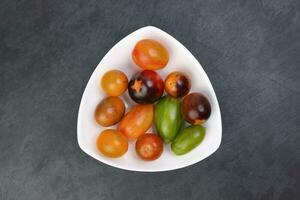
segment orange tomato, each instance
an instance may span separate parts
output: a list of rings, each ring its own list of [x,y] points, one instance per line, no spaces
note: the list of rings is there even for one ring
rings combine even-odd
[[[114,125],[115,124],[119,122],[123,116],[125,111],[125,106],[123,102],[119,97],[115,97],[111,96],[112,97],[107,97],[102,100],[98,105],[95,111],[95,119],[97,123],[105,127]]]
[[[123,134],[130,140],[133,140],[137,138],[141,135],[145,133],[151,126],[153,119],[154,110],[154,106],[151,104],[147,104],[149,105],[137,105],[130,110],[120,122],[118,130]]]
[[[125,136],[118,131],[116,130],[111,129],[107,129],[100,133],[100,135],[98,136],[96,144],[97,144],[97,149],[105,156],[114,158],[119,157],[126,153],[128,149],[128,142]]]
[[[103,75],[103,76],[101,80],[101,86],[105,93],[110,96],[119,96],[123,94],[126,91],[128,83],[128,80],[126,76],[122,71],[116,70],[112,70],[107,72]]]
[[[132,53],[132,58],[135,63],[140,67],[144,69],[153,70],[157,70],[165,67],[167,64],[169,60],[169,55],[167,50],[163,45],[158,42],[154,40],[149,39],[145,39],[140,41],[135,45],[135,46]]]

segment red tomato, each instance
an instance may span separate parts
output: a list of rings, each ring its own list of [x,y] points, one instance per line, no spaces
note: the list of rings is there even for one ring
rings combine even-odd
[[[132,53],[132,57],[134,62],[140,67],[144,69],[153,70],[157,70],[165,67],[167,64],[169,60],[169,55],[167,50],[163,45],[158,42],[154,40],[149,39],[145,39],[140,41],[136,44]]]
[[[153,119],[154,111],[154,107],[151,103],[146,105],[137,105],[130,110],[124,117],[120,122],[118,130],[123,134],[130,140],[132,140],[136,139],[141,135],[145,133],[150,127],[152,123]]]
[[[163,142],[159,136],[155,134],[147,134],[149,133],[142,135],[138,138],[136,143],[135,146],[136,152],[141,159],[148,161],[154,160],[158,158],[159,158],[162,153],[163,149]]]

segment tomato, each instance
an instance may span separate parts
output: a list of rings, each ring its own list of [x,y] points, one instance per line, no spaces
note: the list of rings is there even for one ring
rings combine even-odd
[[[162,95],[164,91],[164,84],[162,79],[159,75],[159,74],[154,71],[150,70],[144,70],[144,71],[136,73],[132,78],[129,83],[128,87],[128,91],[130,96],[136,103],[145,104],[149,104],[153,103],[159,99]]]
[[[181,111],[183,116],[185,120],[191,124],[195,125],[199,125],[205,122],[209,117],[211,113],[211,106],[208,100],[203,94],[199,93],[191,93],[184,97],[183,101],[182,102],[182,107]]]
[[[138,138],[138,137],[146,132],[151,126],[153,120],[154,110],[154,106],[150,104],[146,104],[148,105],[137,105],[130,110],[124,117],[120,122],[118,130],[126,136],[129,140],[133,140]]]
[[[169,60],[169,55],[167,50],[163,45],[158,42],[154,40],[149,39],[146,39],[139,41],[135,46],[132,53],[132,58],[135,63],[140,67],[143,69],[156,70],[163,68],[166,66]]]
[[[103,75],[103,76],[101,80],[101,86],[105,93],[110,96],[119,96],[123,94],[126,90],[128,85],[128,80],[126,76],[122,71],[116,70],[112,70],[107,72]]]
[[[176,71],[177,72],[172,72],[172,73],[168,75],[165,81],[165,89],[167,93],[171,96],[176,97],[182,97],[186,95],[187,95],[190,90],[191,86],[190,79],[184,73]]]
[[[136,143],[135,145],[135,149],[138,156],[144,160],[145,160],[149,161],[154,160],[160,157],[162,153],[163,149],[163,142],[159,136],[155,134],[147,134],[149,133],[142,135],[138,138]]]
[[[181,105],[181,99],[168,96],[163,96],[158,102],[155,107],[155,113],[154,120],[156,129],[159,136],[163,139],[165,143],[168,143],[172,141],[176,136],[180,129],[182,124]]]
[[[120,133],[119,131],[111,129],[106,129],[108,130],[105,130],[98,136],[96,144],[99,151],[105,156],[114,158],[119,157],[126,153],[128,149],[128,142],[125,136]]]
[[[125,111],[125,106],[122,100],[118,97],[107,97],[101,101],[98,105],[95,111],[95,114],[94,114],[96,122],[104,127],[111,126],[119,122],[123,116]]]
[[[200,125],[193,125],[183,129],[176,137],[174,141],[172,142],[171,147],[172,151],[177,155],[181,155],[185,154],[189,152],[193,149],[197,147],[203,140],[205,136],[205,128]]]

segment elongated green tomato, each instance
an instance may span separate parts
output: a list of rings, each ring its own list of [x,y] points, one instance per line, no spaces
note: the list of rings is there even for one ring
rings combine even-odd
[[[173,98],[168,96],[165,96],[159,100],[155,107],[155,124],[158,135],[162,138],[165,143],[168,143],[172,141],[175,137],[180,129],[182,123],[181,106],[181,100],[177,98]]]
[[[173,142],[172,141],[171,147],[172,151],[177,155],[181,155],[185,154],[189,152],[200,144],[203,140],[205,136],[205,128],[200,125],[193,125],[184,129],[178,134]]]

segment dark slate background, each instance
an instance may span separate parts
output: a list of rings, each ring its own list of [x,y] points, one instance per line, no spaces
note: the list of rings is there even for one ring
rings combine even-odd
[[[300,17],[300,0],[286,0],[268,1],[264,0],[238,1],[203,0],[193,1],[143,1],[59,0],[31,0],[25,1],[1,0],[0,5],[0,200],[37,200],[70,199],[74,200],[123,199],[163,199],[248,200],[252,199],[265,200],[293,200],[300,199]],[[79,104],[85,85],[98,62],[115,43],[131,32],[146,25],[154,25],[168,32],[184,44],[199,60],[210,77],[219,100],[223,121],[223,139],[219,150],[212,156],[197,164],[180,170],[160,173],[140,173],[121,170],[104,165],[83,153],[77,145],[76,130],[76,123]]]

